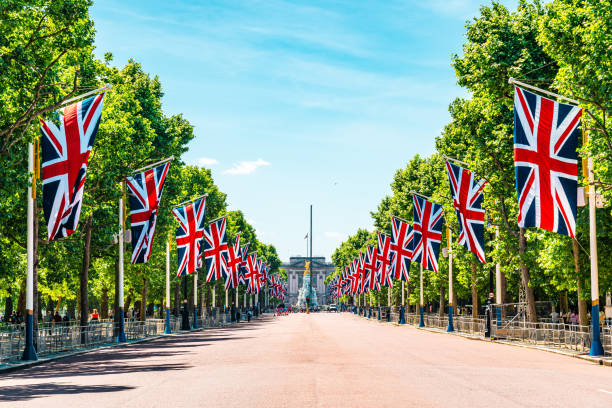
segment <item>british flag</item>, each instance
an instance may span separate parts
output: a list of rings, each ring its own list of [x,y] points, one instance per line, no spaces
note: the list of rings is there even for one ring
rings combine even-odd
[[[129,199],[130,203],[130,215],[132,242],[132,251],[131,264],[146,263],[150,257],[155,231],[158,210],[163,191],[165,179],[170,166],[170,161],[158,166],[127,178],[126,180],[130,195]]]
[[[413,262],[420,262],[424,268],[438,273],[438,260],[442,233],[441,232],[443,220],[442,206],[413,194],[413,226],[414,230],[413,247],[414,249],[412,258]]]
[[[349,266],[345,266],[342,278],[343,291],[343,294],[350,294],[352,285],[351,270]]]
[[[390,248],[391,244],[391,239],[388,235],[378,233],[377,256],[377,260],[376,271],[378,284],[383,286],[392,287],[392,276],[390,268],[392,261]]]
[[[240,235],[238,234],[235,241],[234,245],[228,245],[226,264],[227,270],[227,275],[225,279],[225,289],[227,290],[231,288],[237,288],[239,284],[240,278],[240,271],[242,259],[240,243]]]
[[[366,289],[365,284],[365,278],[366,280],[365,271],[365,253],[360,253],[357,261],[358,281],[359,281],[358,288],[358,292],[359,294],[364,293],[365,289]]]
[[[43,209],[48,229],[48,239],[52,240],[69,236],[75,231],[78,225],[81,210],[85,179],[88,161],[98,130],[103,105],[104,93],[98,95],[65,107],[62,113],[56,112],[57,120],[41,121],[41,127],[43,198]]]
[[[226,230],[227,225],[225,217],[211,223],[208,228],[204,228],[204,257],[206,262],[207,272],[206,282],[215,281],[227,276],[227,262],[228,250]]]
[[[413,253],[413,227],[406,222],[396,217],[392,216],[392,233],[389,250],[391,262],[390,267],[390,272],[395,279],[408,282],[409,280],[410,262],[412,261]]]
[[[248,283],[247,290],[248,293],[257,294],[259,290],[259,283],[260,279],[259,264],[256,253],[255,253],[247,257],[247,272],[245,275],[245,279]]]
[[[360,283],[360,277],[358,267],[358,261],[355,257],[349,265],[350,270],[351,290],[351,295],[353,296],[359,293]]]
[[[248,242],[243,246],[241,247],[240,252],[241,260],[239,274],[239,284],[245,284],[245,279],[244,277],[247,272],[247,260],[249,244]]]
[[[261,258],[259,267],[260,271],[260,277],[259,288],[261,289],[265,287],[266,283],[268,283],[269,276],[268,275],[269,269],[266,263]]]
[[[576,106],[557,102],[524,90],[515,86],[514,107],[514,151],[516,184],[519,208],[518,217],[518,224],[521,228],[536,227],[574,237],[575,235],[577,195],[577,154],[576,150],[582,110]]]
[[[364,286],[368,292],[372,290],[380,290],[380,284],[377,279],[377,249],[367,244],[364,266],[365,278]]]
[[[480,262],[485,262],[484,245],[484,229],[485,211],[482,207],[483,199],[483,191],[486,181],[481,179],[477,179],[471,171],[447,161],[446,166],[450,184],[450,188],[454,206],[458,220],[459,228],[459,236],[457,242],[465,247],[476,255]]]
[[[194,273],[200,266],[199,257],[201,250],[201,243],[204,231],[204,216],[205,210],[206,196],[180,207],[174,208],[171,212],[180,224],[176,231],[176,236],[178,259],[178,266],[177,277]]]

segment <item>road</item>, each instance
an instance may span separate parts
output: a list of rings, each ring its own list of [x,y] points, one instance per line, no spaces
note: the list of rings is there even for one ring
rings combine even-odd
[[[0,377],[0,406],[21,407],[202,407],[480,407],[612,407],[612,368],[569,357],[541,351],[467,339],[457,336],[365,320],[351,314],[319,313],[266,318],[247,324],[179,335],[119,348],[112,348],[75,356]]]

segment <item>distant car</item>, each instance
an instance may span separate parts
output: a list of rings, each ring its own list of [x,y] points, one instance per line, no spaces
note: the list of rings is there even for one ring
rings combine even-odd
[[[335,304],[330,304],[328,310],[330,312],[337,312],[337,305]]]

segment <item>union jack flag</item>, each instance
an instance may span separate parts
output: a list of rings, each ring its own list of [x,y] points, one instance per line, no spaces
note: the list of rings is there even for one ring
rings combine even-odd
[[[62,113],[56,111],[59,121],[59,127],[53,120],[45,121],[41,120],[41,127],[43,198],[43,209],[48,229],[48,239],[53,240],[71,235],[77,228],[80,216],[85,179],[88,161],[98,130],[103,105],[104,93],[98,95],[65,107]]]
[[[352,262],[349,265],[350,269],[351,289],[351,295],[354,296],[355,294],[359,293],[360,285],[360,276],[358,268],[358,260],[354,258]]]
[[[247,257],[249,245],[248,241],[244,246],[241,247],[240,252],[241,260],[239,274],[239,284],[245,284],[245,279],[244,277],[247,272]]]
[[[226,264],[227,270],[227,275],[225,281],[225,289],[237,288],[240,280],[240,270],[242,259],[240,243],[240,235],[238,234],[234,245],[228,245]]]
[[[358,288],[358,293],[364,293],[365,289],[365,283],[366,277],[364,263],[365,265],[365,253],[360,253],[357,263],[358,279],[359,283]]]
[[[350,266],[346,266],[343,273],[342,286],[343,284],[343,294],[350,294],[351,292],[352,283],[351,272]]]
[[[165,179],[170,165],[170,161],[126,179],[130,194],[130,216],[132,240],[132,251],[131,264],[146,263],[150,257],[153,241],[159,204],[163,191]]]
[[[577,196],[577,157],[576,148],[582,110],[576,106],[557,102],[524,90],[515,86],[514,107],[514,151],[516,184],[519,208],[518,217],[518,224],[521,228],[536,227],[574,237],[575,233]]]
[[[413,225],[414,229],[413,248],[414,248],[412,260],[415,262],[420,262],[424,268],[438,273],[438,260],[442,233],[441,232],[443,222],[442,205],[434,203],[416,195],[413,195]]]
[[[227,263],[228,250],[226,230],[226,218],[222,218],[210,224],[209,227],[204,229],[204,255],[207,267],[207,282],[218,280],[227,275],[228,271],[226,261]]]
[[[377,252],[375,248],[369,245],[368,245],[366,250],[364,266],[365,279],[364,286],[368,292],[375,289],[380,290],[380,284],[376,278],[377,272]]]
[[[390,247],[391,245],[391,241],[390,237],[379,232],[378,234],[377,257],[376,269],[378,285],[392,287],[392,276],[390,268],[392,263]]]
[[[413,227],[407,223],[396,217],[392,216],[392,234],[389,248],[391,263],[390,272],[394,278],[400,280],[408,282],[409,280],[410,263],[413,257]]]
[[[257,294],[259,290],[260,273],[259,268],[259,262],[257,258],[257,254],[255,253],[247,257],[247,272],[244,279],[248,281],[248,285],[247,289],[248,293]]]
[[[201,242],[203,237],[204,225],[204,217],[206,196],[180,207],[174,208],[171,212],[180,224],[176,231],[176,236],[178,259],[178,267],[177,276],[180,277],[184,275],[194,273],[200,266],[199,257],[201,250]]]
[[[483,199],[483,191],[486,181],[481,179],[476,179],[471,171],[447,161],[446,166],[450,184],[450,188],[454,206],[458,220],[459,230],[458,244],[462,245],[475,254],[481,262],[485,263],[484,244],[484,227],[485,211],[482,207]]]

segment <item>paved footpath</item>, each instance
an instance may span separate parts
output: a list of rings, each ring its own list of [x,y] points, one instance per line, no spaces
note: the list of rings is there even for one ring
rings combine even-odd
[[[350,314],[320,313],[308,315],[300,314],[273,318],[268,317],[251,323],[164,338],[127,347],[106,349],[64,359],[45,365],[0,375],[0,406],[21,407],[192,407],[398,407],[612,407],[612,368],[552,353],[473,340],[455,336],[369,321]]]

